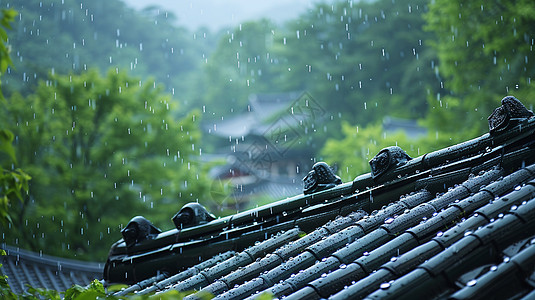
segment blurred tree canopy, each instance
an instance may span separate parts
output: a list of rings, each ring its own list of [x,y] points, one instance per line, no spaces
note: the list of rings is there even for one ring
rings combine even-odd
[[[342,177],[343,181],[352,181],[356,175],[370,172],[370,168],[368,162],[382,149],[387,146],[399,146],[406,151],[412,158],[421,154],[416,142],[408,140],[405,134],[401,132],[397,132],[393,134],[387,134],[380,124],[374,125],[370,125],[364,128],[357,126],[352,126],[347,122],[342,122],[342,129],[344,138],[340,140],[331,139],[327,141],[322,151],[322,159],[336,164],[339,168],[338,172]]]
[[[433,62],[436,78],[440,80],[440,87],[433,86],[429,93],[419,95],[419,101],[428,98],[427,110],[425,105],[419,104],[422,122],[429,130],[429,137],[415,141],[421,154],[469,139],[488,131],[487,118],[500,104],[499,100],[506,95],[515,95],[529,108],[533,109],[535,90],[532,80],[535,69],[535,65],[532,58],[535,35],[535,8],[531,1],[488,1],[436,0],[429,3],[429,10],[420,15],[425,23],[424,29],[430,33],[423,42],[430,45],[426,50],[439,57]],[[327,141],[323,153],[328,161],[340,164],[341,176],[346,168],[351,169],[348,179],[368,170],[367,161],[382,148],[397,143],[410,154],[414,152],[414,146],[406,145],[406,138],[402,135],[390,138],[380,138],[383,131],[374,127],[365,128],[357,135],[355,129],[346,124],[343,130],[345,138]],[[370,145],[363,148],[375,152],[362,154],[363,145],[368,141]],[[413,102],[405,100],[400,102],[410,106]]]
[[[15,168],[17,162],[15,150],[12,145],[14,137],[13,133],[6,128],[0,125],[0,224],[6,225],[12,222],[11,216],[9,211],[10,206],[22,200],[24,192],[28,190],[28,181],[32,178],[20,168]],[[10,55],[10,45],[7,44],[8,40],[8,35],[6,30],[11,29],[11,25],[14,20],[16,15],[16,11],[9,9],[2,9],[0,20],[0,74],[3,74],[12,63]],[[0,102],[2,108],[7,103],[0,88]]]
[[[286,89],[302,89],[308,91],[333,114],[342,113],[342,118],[353,124],[367,124],[388,115],[415,118],[422,117],[426,105],[424,97],[430,88],[439,85],[433,69],[434,52],[425,44],[431,35],[423,30],[424,22],[422,16],[427,8],[427,1],[419,0],[405,0],[391,1],[384,0],[371,2],[355,2],[337,1],[332,4],[318,4],[313,10],[289,25],[288,35],[280,42],[276,44],[281,63],[290,71],[282,72]]]
[[[336,1],[331,5],[319,3],[309,12],[281,28],[264,20],[246,23],[223,37],[204,70],[211,85],[202,102],[208,107],[216,107],[218,111],[224,111],[224,103],[228,114],[228,108],[245,107],[248,94],[287,91],[307,91],[327,109],[330,115],[336,116],[342,111],[342,118],[354,124],[366,124],[388,115],[415,118],[423,117],[427,105],[426,96],[432,87],[439,87],[439,81],[435,73],[435,52],[425,44],[432,34],[423,30],[425,22],[422,16],[427,10],[427,0],[402,0],[396,1],[385,0],[370,2],[358,2]]]
[[[266,19],[244,23],[233,31],[229,30],[221,36],[217,47],[201,70],[205,87],[204,92],[199,95],[199,101],[208,111],[217,114],[216,118],[244,111],[248,104],[248,97],[254,93],[273,93],[279,70],[275,68],[276,62],[270,53],[275,35],[275,25]],[[207,117],[211,117],[209,113]]]
[[[533,59],[535,32],[535,7],[532,1],[527,0],[515,1],[485,1],[437,0],[432,2],[429,11],[425,16],[427,23],[426,29],[433,32],[437,38],[431,43],[439,58],[439,67],[447,93],[430,99],[430,109],[427,118],[427,123],[430,127],[459,136],[465,139],[487,131],[486,119],[498,105],[498,100],[507,95],[514,95],[528,106],[533,105],[535,96],[535,88],[531,81],[535,71],[535,63]]]
[[[104,259],[108,248],[119,236],[120,224],[126,224],[131,217],[141,213],[159,226],[172,227],[171,217],[184,203],[209,197],[210,182],[194,158],[199,155],[198,141],[200,137],[198,113],[194,112],[180,120],[173,116],[177,105],[152,82],[144,83],[112,69],[104,79],[97,71],[92,70],[78,75],[54,75],[39,84],[36,93],[25,97],[18,94],[12,95],[7,111],[3,113],[2,120],[13,125],[18,161],[34,179],[22,205],[15,206],[12,211],[14,224],[4,231],[8,242],[14,244],[19,237],[19,245],[33,249],[44,249],[51,254],[65,254],[65,250],[84,255],[85,259]]]
[[[14,50],[14,68],[9,68],[6,78],[6,94],[17,91],[24,94],[30,93],[40,80],[46,80],[49,72],[61,74],[73,73],[78,74],[92,68],[98,68],[103,75],[111,67],[118,68],[142,79],[152,77],[160,84],[164,84],[168,92],[180,94],[183,102],[189,100],[188,87],[196,77],[192,74],[197,70],[208,50],[208,40],[205,36],[193,34],[184,29],[175,25],[176,18],[173,14],[158,7],[149,7],[138,13],[120,0],[96,0],[88,1],[66,0],[8,0],[6,4],[20,12],[14,25],[14,33],[9,39]]]

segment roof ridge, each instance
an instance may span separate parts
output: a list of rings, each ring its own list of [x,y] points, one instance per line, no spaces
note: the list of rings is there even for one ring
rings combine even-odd
[[[459,197],[466,196],[468,193],[464,185],[479,186],[489,182],[501,175],[501,171],[493,170],[467,180],[463,183],[443,194],[438,196],[433,200],[426,201],[410,209],[397,217],[386,219],[383,224],[373,231],[355,240],[349,244],[333,253],[327,258],[323,258],[320,262],[310,266],[303,271],[264,291],[277,297],[286,296],[298,290],[306,285],[309,281],[326,276],[321,275],[334,270],[342,264],[348,264],[360,257],[369,257],[371,253],[367,249],[373,249],[379,246],[399,241],[395,248],[399,251],[407,247],[417,245],[418,243],[415,237],[410,234],[406,236],[401,235],[404,231],[417,224],[424,218],[431,218],[437,209],[429,203],[433,202],[439,210]],[[373,268],[365,265],[360,265],[365,274],[370,273]],[[380,259],[384,259],[386,255],[383,250],[378,257],[372,256],[375,260]],[[479,184],[475,184],[476,180]]]
[[[390,261],[377,268],[378,272],[365,274],[360,277],[351,275],[351,279],[357,281],[362,279],[346,290],[342,289],[351,283],[340,279],[349,277],[335,272],[322,280],[313,281],[308,285],[321,295],[332,294],[338,291],[342,291],[340,297],[359,297],[364,296],[379,288],[380,283],[390,280],[405,273],[416,265],[435,255],[462,237],[467,230],[473,229],[495,217],[498,213],[490,213],[478,214],[472,219],[450,229],[446,230],[454,220],[473,213],[486,211],[485,207],[498,206],[494,204],[487,204],[499,195],[488,190],[494,190],[496,186],[505,183],[505,187],[500,187],[500,191],[511,190],[520,183],[532,179],[535,174],[525,168],[498,180],[497,180],[483,188],[477,193],[461,201],[454,201],[444,210],[416,226],[406,231],[417,239],[419,246],[401,255],[393,256]],[[311,292],[310,289],[296,292],[302,294]],[[535,168],[534,164],[529,168]]]
[[[103,269],[104,263],[100,262],[96,262],[84,261],[54,256],[22,249],[5,244],[1,244],[0,248],[5,250],[7,256],[12,256],[36,263],[38,263],[52,267],[56,267],[60,264],[64,269],[85,270],[84,271],[100,273]]]
[[[199,292],[189,295],[186,299],[198,299],[209,293],[220,299],[256,298],[263,289],[278,297],[285,296],[289,299],[347,298],[364,297],[378,289],[382,296],[396,298],[403,294],[391,294],[397,290],[412,296],[425,295],[433,298],[432,289],[416,289],[406,292],[398,280],[417,287],[419,283],[410,279],[423,277],[427,285],[436,285],[447,294],[455,292],[454,286],[472,279],[486,269],[476,261],[478,251],[494,253],[489,259],[495,261],[501,255],[513,255],[522,247],[509,244],[535,234],[535,227],[529,219],[535,212],[535,179],[535,147],[535,117],[514,99],[505,99],[489,123],[490,132],[477,138],[414,158],[409,157],[400,147],[384,148],[370,162],[373,172],[360,175],[350,182],[340,183],[325,163],[307,174],[305,185],[306,193],[197,226],[162,233],[154,239],[127,247],[120,241],[111,248],[108,264],[107,280],[121,280],[120,275],[135,269],[132,278],[154,275],[155,270],[165,270],[155,265],[148,265],[152,261],[178,268],[188,267],[181,264],[190,258],[206,259],[231,247],[240,250],[277,232],[297,227],[308,235],[282,244],[253,258],[244,254],[248,261],[237,267],[222,266],[208,276],[209,268],[198,273],[204,277],[202,285],[178,283],[179,289],[202,288]],[[509,295],[513,290],[500,290],[498,295]],[[164,284],[155,283],[151,290],[159,289]],[[458,264],[460,259],[466,259],[470,264]],[[435,265],[421,263],[433,259]],[[499,232],[509,232],[502,239]],[[503,219],[508,219],[507,226],[501,224]],[[463,250],[457,254],[452,247]],[[523,224],[529,226],[519,231]]]
[[[482,249],[488,252],[488,249],[480,247],[492,242],[496,243],[490,247],[500,248],[500,242],[507,240],[519,241],[530,236],[534,233],[530,232],[521,229],[525,226],[535,226],[535,201],[533,200],[523,200],[519,203],[515,204],[507,214],[500,216],[492,222],[472,232],[468,231],[464,233],[462,238],[454,243],[443,251],[445,255],[435,256],[422,264],[414,270],[395,281],[371,294],[370,297],[385,299],[397,299],[400,294],[410,298],[410,295],[420,292],[428,286],[430,281],[436,280],[439,276],[438,272],[457,267],[466,269],[467,266],[459,266],[463,261],[460,256],[470,254]],[[533,195],[535,191],[535,182],[533,181],[528,185],[524,186],[520,191],[529,189],[529,193]],[[346,295],[339,295],[342,297],[333,297],[333,299],[342,299]],[[492,227],[499,227],[498,235],[497,233]],[[507,201],[506,205],[509,206],[511,203]],[[417,281],[418,285],[413,284]]]

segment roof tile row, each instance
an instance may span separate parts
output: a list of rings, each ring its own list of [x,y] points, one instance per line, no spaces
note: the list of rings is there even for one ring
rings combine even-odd
[[[133,274],[138,278],[179,273],[164,280],[154,277],[137,290],[142,294],[170,289],[199,291],[185,298],[198,299],[209,292],[218,299],[253,299],[264,293],[288,299],[378,299],[444,298],[470,299],[487,295],[500,298],[529,296],[535,286],[534,264],[535,206],[535,117],[513,97],[507,97],[489,119],[490,133],[475,139],[415,158],[408,157],[397,147],[385,148],[372,162],[372,173],[363,174],[350,183],[326,182],[312,172],[307,175],[307,187],[319,181],[326,190],[318,190],[205,224],[160,234],[153,239],[129,246],[120,241],[112,247],[105,274],[108,281],[121,281],[121,274]],[[203,260],[213,256],[212,245],[220,245],[219,252],[231,249],[236,253],[214,266],[184,270],[189,251],[205,252]],[[162,268],[160,263],[148,266],[152,261],[165,261],[174,268]],[[270,238],[273,232],[285,231]]]

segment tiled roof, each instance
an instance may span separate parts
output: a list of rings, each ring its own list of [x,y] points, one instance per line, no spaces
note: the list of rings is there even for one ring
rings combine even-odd
[[[268,120],[273,118],[287,110],[295,100],[303,96],[304,92],[285,92],[287,93],[267,94],[254,94],[250,95],[247,109],[236,116],[227,118],[211,125],[210,128],[206,128],[209,133],[228,139],[229,137],[238,138],[250,135],[261,135],[265,133],[271,125]]]
[[[101,279],[104,264],[91,262],[86,262],[55,257],[20,249],[5,245],[1,245],[1,249],[5,250],[7,255],[2,257],[2,268],[0,268],[1,273],[8,276],[8,282],[13,292],[19,295],[23,294],[27,289],[27,285],[37,288],[42,288],[60,291],[65,291],[74,284],[84,286],[96,279]]]
[[[518,298],[535,296],[535,128],[535,117],[515,97],[506,97],[489,119],[490,132],[478,138],[415,158],[410,158],[398,147],[384,148],[370,163],[372,172],[357,177],[352,182],[337,184],[323,164],[316,164],[305,180],[306,193],[251,210],[202,224],[193,224],[153,236],[140,234],[135,244],[128,247],[122,239],[113,245],[104,272],[105,281],[134,284],[120,295],[136,290],[140,294],[164,292],[168,290],[196,291],[186,299],[198,299],[208,292],[220,299],[253,299],[264,292],[284,299],[433,299]]]

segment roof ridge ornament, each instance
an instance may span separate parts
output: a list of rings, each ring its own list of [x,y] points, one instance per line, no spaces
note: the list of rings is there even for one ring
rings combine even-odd
[[[127,247],[131,247],[140,242],[147,239],[152,239],[162,232],[159,228],[155,227],[151,222],[142,216],[137,216],[132,218],[126,226],[121,232],[122,235]]]
[[[342,183],[341,178],[335,174],[331,167],[325,162],[316,162],[313,166],[311,171],[303,178],[304,188],[304,195],[309,194],[332,188],[333,187]]]
[[[372,178],[375,179],[385,173],[391,169],[399,166],[404,164],[408,161],[412,159],[401,147],[397,146],[392,146],[383,149],[375,156],[369,162],[371,169]]]
[[[214,215],[208,211],[205,207],[200,204],[195,202],[191,202],[184,205],[172,218],[172,220],[178,230],[188,227],[204,224],[216,219]]]
[[[500,132],[508,128],[512,125],[518,124],[519,122],[534,116],[533,112],[527,109],[518,99],[513,96],[505,96],[501,101],[501,106],[495,109],[493,113],[488,117],[489,126],[489,130],[491,134]]]

